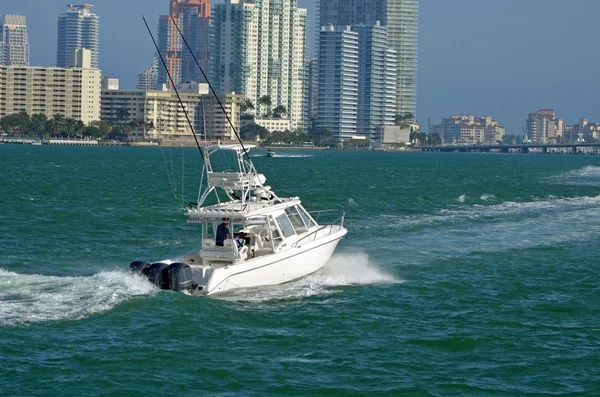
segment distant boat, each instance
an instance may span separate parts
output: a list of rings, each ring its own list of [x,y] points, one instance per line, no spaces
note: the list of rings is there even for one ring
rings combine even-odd
[[[273,157],[275,156],[275,152],[270,149],[268,149],[266,153],[266,156],[269,157]]]

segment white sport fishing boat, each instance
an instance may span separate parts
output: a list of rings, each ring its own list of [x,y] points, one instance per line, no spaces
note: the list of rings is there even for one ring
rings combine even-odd
[[[210,146],[203,148],[206,185],[199,195],[198,203],[192,203],[187,210],[188,222],[201,226],[201,248],[185,255],[152,263],[139,261],[131,263],[130,270],[145,275],[160,288],[185,292],[189,294],[205,296],[238,288],[247,288],[284,283],[314,273],[328,262],[338,243],[348,232],[343,226],[344,214],[334,223],[322,225],[304,209],[298,197],[281,198],[265,182],[266,178],[257,172],[247,153],[253,146],[233,145]],[[211,205],[204,205],[212,196]]]

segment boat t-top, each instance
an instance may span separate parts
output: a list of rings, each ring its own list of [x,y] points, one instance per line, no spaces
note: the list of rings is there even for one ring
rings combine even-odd
[[[321,226],[310,213],[305,210],[298,197],[280,198],[266,182],[265,176],[258,173],[247,155],[252,145],[231,144],[204,147],[206,185],[199,195],[199,200],[187,209],[188,223],[199,224],[201,233],[200,248],[185,255],[152,263],[140,261],[130,263],[131,270],[145,275],[160,288],[181,291],[194,295],[209,295],[237,288],[246,288],[283,283],[305,276],[318,270],[328,262],[338,243],[348,232],[343,226],[344,214],[334,223]]]

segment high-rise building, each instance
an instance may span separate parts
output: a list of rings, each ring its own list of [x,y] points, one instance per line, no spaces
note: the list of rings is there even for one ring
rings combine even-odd
[[[331,25],[323,27],[320,33],[318,63],[318,105],[316,119],[317,125],[327,129],[333,134],[333,138],[344,141],[351,139],[357,132],[358,89],[359,75],[359,34],[352,30],[350,26],[338,27]]]
[[[205,81],[194,59],[181,38],[177,28],[181,31],[203,70],[207,73],[209,58],[209,34],[210,0],[170,0],[170,6],[169,15],[160,15],[158,30],[158,46],[164,58],[172,78],[175,83],[196,81],[201,82]],[[164,67],[159,67],[158,72],[158,85],[166,84],[170,88],[171,86],[168,75]]]
[[[397,79],[398,83],[397,108],[397,113],[402,114],[410,113],[416,116],[418,34],[419,0],[320,0],[319,9],[320,27],[332,24],[336,26],[355,25],[364,25],[368,26],[375,25],[377,20],[388,29],[388,46],[397,52]]]
[[[562,118],[557,118],[554,109],[542,109],[537,112],[530,113],[526,122],[526,129],[528,137],[533,143],[537,143],[548,144],[556,142],[556,138],[563,135],[564,123]]]
[[[98,68],[99,62],[99,17],[90,11],[93,5],[88,4],[82,5],[67,5],[68,9],[65,13],[59,15],[58,20],[57,45],[57,67],[67,67],[69,64],[69,58],[73,50],[85,48],[91,50],[91,64],[92,68]]]
[[[396,74],[397,66],[396,52],[388,48],[387,31],[386,27],[381,26],[379,22],[373,26],[353,26],[352,30],[358,32],[359,38],[359,78],[357,124],[357,133],[363,135],[372,141],[379,126],[384,125],[394,125],[396,110],[397,86]]]
[[[0,15],[0,65],[29,66],[29,42],[26,24],[26,17],[19,15]]]
[[[304,84],[306,45],[306,28],[307,16],[306,9],[297,7],[297,0],[282,1],[278,0],[227,0],[222,4],[216,4],[213,16],[213,24],[211,50],[211,80],[219,92],[236,92],[253,102],[259,115],[267,114],[277,107],[285,107],[285,116],[290,119],[292,129],[302,125],[304,94]],[[259,99],[269,96],[270,103]]]
[[[136,85],[136,89],[151,90],[157,89],[158,69],[158,58],[154,57],[152,64],[149,68],[145,69],[137,75]]]

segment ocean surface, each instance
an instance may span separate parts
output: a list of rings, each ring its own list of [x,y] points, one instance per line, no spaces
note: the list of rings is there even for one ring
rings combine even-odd
[[[0,145],[0,396],[559,396],[599,396],[600,388],[600,156],[445,153],[402,153],[278,150],[276,158],[265,158],[263,149],[250,152],[256,165],[279,196],[300,196],[307,210],[332,209],[345,212],[348,233],[325,268],[317,273],[287,284],[232,292],[211,299],[158,290],[139,277],[127,274],[130,261],[141,259],[152,261],[191,251],[200,243],[197,225],[188,225],[181,207],[197,199],[202,161],[196,149]]]

